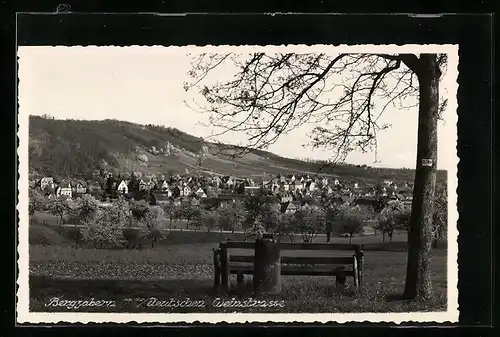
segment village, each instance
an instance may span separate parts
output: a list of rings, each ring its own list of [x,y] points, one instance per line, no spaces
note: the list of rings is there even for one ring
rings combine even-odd
[[[282,213],[293,212],[308,199],[315,198],[323,200],[327,198],[341,204],[361,205],[376,207],[376,203],[381,201],[397,200],[411,207],[412,193],[412,184],[408,182],[396,182],[392,180],[382,180],[375,184],[363,181],[343,180],[326,176],[308,175],[279,175],[266,179],[255,180],[251,178],[245,178],[229,176],[207,176],[192,174],[174,174],[168,175],[147,176],[139,172],[132,173],[127,176],[120,174],[115,176],[111,173],[101,172],[101,178],[93,180],[63,179],[58,181],[52,177],[45,177],[30,182],[30,187],[40,189],[43,195],[49,199],[59,196],[65,196],[69,198],[77,198],[86,194],[92,195],[104,205],[108,202],[120,196],[130,200],[144,200],[153,205],[171,204],[178,206],[186,203],[208,207],[217,207],[222,204],[235,202],[258,192],[272,195],[275,201],[281,204],[280,208]]]

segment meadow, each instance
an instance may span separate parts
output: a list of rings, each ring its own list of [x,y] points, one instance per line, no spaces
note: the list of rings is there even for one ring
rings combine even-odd
[[[214,236],[208,243],[204,232],[176,232],[183,234],[172,242],[166,241],[154,248],[146,248],[139,250],[109,249],[94,249],[84,246],[76,246],[53,226],[31,225],[30,235],[44,235],[44,244],[30,244],[29,252],[30,262],[30,311],[68,311],[63,307],[46,307],[47,303],[54,297],[75,300],[91,298],[116,301],[117,307],[108,308],[89,308],[71,309],[77,311],[128,312],[233,312],[234,308],[222,308],[212,303],[218,299],[247,299],[253,296],[250,287],[251,278],[247,276],[245,288],[236,290],[234,275],[230,281],[234,287],[227,294],[213,289],[213,250],[222,239]],[[393,242],[383,242],[380,236],[371,235],[352,238],[354,243],[363,243],[365,252],[365,273],[364,288],[357,292],[349,286],[341,289],[336,287],[334,278],[328,277],[304,276],[282,276],[283,291],[279,297],[262,296],[258,299],[283,300],[286,307],[239,308],[237,311],[268,312],[380,312],[433,311],[446,310],[447,297],[446,270],[446,248],[433,249],[432,274],[435,298],[429,302],[403,301],[398,298],[403,292],[406,269],[406,236],[401,234],[394,237]],[[179,299],[201,300],[205,306],[194,308],[181,308],[150,306],[135,300],[153,298],[164,300]],[[293,256],[297,251],[283,251],[282,256]],[[344,238],[333,238],[332,242],[346,242]],[[179,243],[187,237],[191,237],[191,243]],[[307,254],[325,254],[322,252],[308,252]]]

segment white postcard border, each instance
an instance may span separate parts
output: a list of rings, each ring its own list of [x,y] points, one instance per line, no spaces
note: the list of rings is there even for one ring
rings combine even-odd
[[[129,322],[146,323],[213,323],[226,322],[230,323],[261,322],[301,322],[320,323],[333,322],[340,323],[353,322],[357,323],[366,322],[389,322],[398,324],[404,322],[457,322],[459,314],[458,305],[458,235],[457,222],[458,218],[457,199],[458,178],[457,173],[458,158],[456,146],[458,138],[456,126],[458,119],[445,121],[455,126],[454,133],[449,135],[449,149],[445,158],[440,158],[441,162],[445,161],[448,174],[448,222],[447,277],[447,312],[372,313],[324,313],[320,314],[258,313],[197,313],[183,314],[167,313],[163,314],[153,313],[85,313],[77,312],[55,313],[29,312],[29,290],[28,191],[28,158],[29,112],[23,110],[22,102],[19,102],[18,117],[18,154],[19,158],[18,203],[17,208],[19,219],[18,229],[19,241],[17,249],[19,256],[18,262],[17,323],[56,323],[60,322],[81,323],[125,323]],[[173,46],[169,47],[159,46],[132,46],[115,48],[157,48],[167,52],[177,53],[181,51],[185,53],[214,52],[212,53],[233,52],[243,53],[258,52],[331,53],[335,54],[342,53],[444,53],[448,54],[448,68],[445,78],[449,89],[448,98],[448,108],[457,112],[458,74],[458,45],[342,45],[336,46],[326,45],[246,46]],[[54,46],[51,48],[89,48],[81,46]],[[17,54],[21,54],[23,48],[41,48],[39,47],[20,47]],[[23,63],[21,55],[19,63]]]

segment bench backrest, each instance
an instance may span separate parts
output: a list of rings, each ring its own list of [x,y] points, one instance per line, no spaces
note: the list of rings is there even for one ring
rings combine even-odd
[[[324,251],[326,250],[330,251],[341,250],[350,250],[354,251],[356,255],[361,255],[362,253],[363,246],[359,244],[350,244],[338,243],[334,244],[312,243],[279,243],[280,250],[320,250]],[[233,249],[251,249],[253,250],[255,246],[255,242],[237,241],[227,241],[220,243],[220,249],[224,250]]]

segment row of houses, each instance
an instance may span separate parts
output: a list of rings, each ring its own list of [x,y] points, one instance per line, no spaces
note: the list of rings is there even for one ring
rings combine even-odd
[[[119,176],[115,178],[109,174],[106,183],[91,181],[86,182],[81,180],[72,181],[62,180],[57,185],[52,177],[43,177],[38,183],[34,181],[33,185],[38,184],[41,190],[51,189],[56,196],[63,195],[70,197],[91,192],[95,190],[109,190],[108,185],[111,180],[110,188],[118,194],[128,195],[134,188],[143,191],[165,195],[168,198],[183,198],[190,197],[205,198],[209,195],[229,193],[246,194],[251,194],[261,190],[265,190],[281,197],[283,202],[298,200],[305,196],[321,193],[326,195],[339,194],[352,198],[369,197],[384,197],[395,198],[406,201],[407,197],[398,192],[396,184],[391,181],[384,181],[377,186],[368,185],[360,187],[358,182],[352,181],[345,181],[341,182],[336,178],[321,177],[305,175],[298,176],[292,175],[278,175],[269,180],[264,180],[258,183],[250,178],[239,178],[228,176],[216,176],[210,177],[200,176],[174,175],[168,180],[160,180],[153,177],[138,179],[123,179]]]

